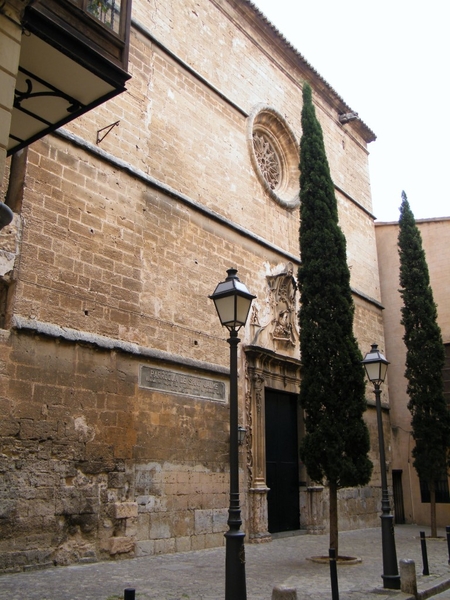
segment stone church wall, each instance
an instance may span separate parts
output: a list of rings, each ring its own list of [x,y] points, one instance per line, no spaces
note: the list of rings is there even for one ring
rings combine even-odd
[[[3,348],[3,360],[8,359],[2,382],[8,400],[3,400],[1,468],[5,487],[2,491],[0,569],[7,570],[36,565],[65,564],[128,555],[188,550],[221,545],[226,521],[227,485],[223,456],[227,453],[227,403],[151,391],[137,384],[141,366],[155,365],[142,357],[132,357],[127,353],[40,335],[12,333]],[[212,378],[226,388],[223,373],[202,373],[203,377]],[[186,368],[178,368],[175,372],[183,379]]]
[[[232,266],[258,300],[241,340],[239,360],[240,421],[248,428],[247,444],[240,451],[241,498],[245,531],[255,539],[267,539],[264,478],[264,421],[258,419],[264,392],[254,386],[263,375],[268,386],[295,393],[300,381],[297,319],[298,296],[284,296],[274,282],[281,276],[292,285],[299,262],[298,156],[302,80],[310,80],[336,188],[341,225],[347,240],[355,302],[355,331],[363,352],[383,338],[378,271],[368,173],[368,143],[374,136],[362,122],[342,126],[337,115],[349,108],[245,0],[158,1],[134,0],[128,91],[29,147],[24,178],[19,183],[24,195],[12,225],[1,232],[4,320],[0,341],[1,469],[3,480],[0,520],[0,570],[203,548],[223,544],[228,504],[228,384],[229,347],[209,296]],[[262,184],[253,153],[253,123],[279,138],[285,159],[282,199]],[[341,529],[377,523],[378,477],[376,468],[371,486],[355,492],[342,491]],[[320,514],[319,529],[326,526],[326,500],[318,500],[308,513],[307,491],[302,492],[301,526],[313,530]],[[369,404],[367,418],[374,441],[375,412]],[[114,125],[99,142],[99,131]],[[370,455],[376,463],[376,443]]]

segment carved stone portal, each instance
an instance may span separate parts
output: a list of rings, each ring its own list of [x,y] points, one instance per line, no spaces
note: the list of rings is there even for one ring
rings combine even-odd
[[[300,361],[291,357],[279,355],[269,349],[248,345],[245,349],[246,361],[246,387],[245,406],[247,430],[247,467],[249,486],[249,513],[248,532],[250,541],[255,542],[270,541],[271,537],[268,528],[267,494],[269,490],[266,481],[266,457],[265,444],[266,440],[265,409],[265,389],[269,388],[292,393],[298,393],[300,382]]]

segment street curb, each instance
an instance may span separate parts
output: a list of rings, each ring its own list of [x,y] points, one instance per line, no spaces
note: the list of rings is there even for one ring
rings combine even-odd
[[[430,597],[438,594],[449,589],[450,589],[450,579],[447,579],[428,589],[423,591],[418,594],[418,598],[421,600],[425,600]]]
[[[404,600],[425,600],[440,593],[450,589],[450,579],[445,579],[445,580],[425,590],[419,591],[416,595],[409,596]]]

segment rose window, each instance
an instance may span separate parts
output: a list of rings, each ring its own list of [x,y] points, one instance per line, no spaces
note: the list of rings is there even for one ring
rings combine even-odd
[[[263,188],[270,198],[283,207],[289,209],[293,209],[299,206],[299,150],[296,137],[282,116],[273,108],[263,105],[257,105],[248,119],[247,139],[250,155],[255,172]]]
[[[280,163],[276,152],[267,136],[261,133],[256,132],[253,136],[253,144],[257,162],[260,170],[269,187],[273,190],[279,185],[281,177]]]

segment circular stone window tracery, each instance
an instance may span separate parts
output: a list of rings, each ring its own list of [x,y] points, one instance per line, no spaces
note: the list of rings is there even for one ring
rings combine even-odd
[[[273,190],[279,186],[281,179],[281,169],[279,157],[273,146],[273,143],[265,132],[259,131],[258,130],[253,133],[253,147],[256,157],[256,161],[263,177],[268,185]]]
[[[274,108],[264,105],[257,105],[248,119],[248,144],[253,166],[260,182],[271,198],[285,208],[294,209],[299,205],[299,149],[294,134],[281,115]]]

